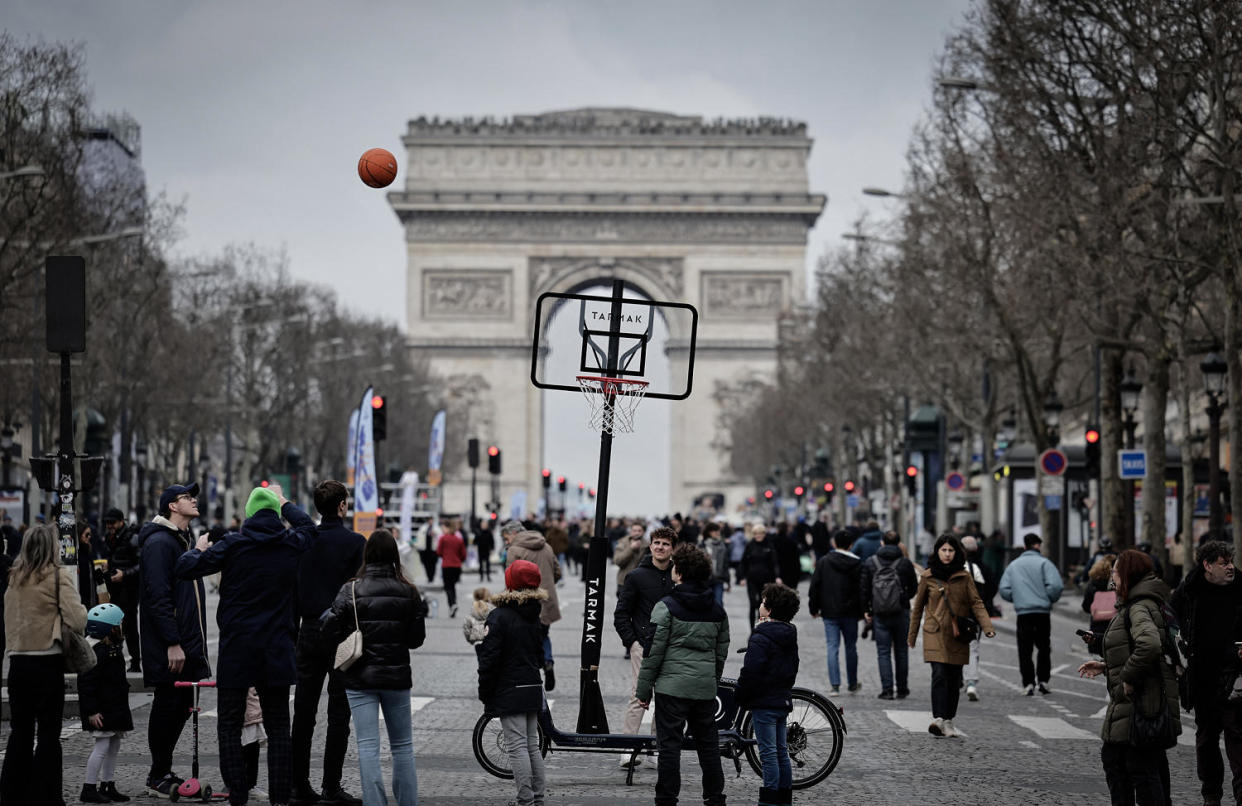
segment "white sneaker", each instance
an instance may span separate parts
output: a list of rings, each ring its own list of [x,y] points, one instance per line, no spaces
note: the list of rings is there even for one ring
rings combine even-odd
[[[945,719],[942,723],[943,736],[951,738],[959,738],[963,735],[955,729],[952,719]]]
[[[1035,692],[1035,688],[1034,684],[1030,684],[1025,687],[1024,692],[1025,696],[1033,696]]]
[[[974,702],[979,700],[975,684],[971,683],[966,686],[966,693],[968,700]]]
[[[270,800],[269,796],[267,792],[257,787],[256,787],[249,790],[249,798],[262,802]]]
[[[934,718],[930,724],[927,731],[933,735],[942,736],[946,735],[944,730],[945,720],[938,718]]]

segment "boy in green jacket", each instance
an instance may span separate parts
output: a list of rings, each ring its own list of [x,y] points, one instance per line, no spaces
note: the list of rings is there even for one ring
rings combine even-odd
[[[684,730],[688,726],[694,740],[703,777],[703,801],[706,806],[725,806],[724,783],[715,713],[716,690],[729,649],[729,624],[724,609],[716,602],[710,583],[713,567],[706,553],[692,545],[682,544],[672,554],[673,592],[655,605],[650,618],[656,630],[651,648],[641,664],[635,695],[645,709],[650,703],[653,691],[656,697],[655,724],[659,751],[655,806],[676,806],[680,789],[680,756]]]

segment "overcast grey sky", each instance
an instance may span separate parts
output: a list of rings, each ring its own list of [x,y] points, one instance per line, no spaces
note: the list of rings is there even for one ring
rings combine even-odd
[[[816,2],[390,2],[214,0],[6,0],[2,24],[13,33],[84,42],[97,111],[127,110],[143,127],[143,160],[150,189],[188,202],[181,253],[202,255],[242,241],[287,250],[296,276],[333,286],[347,306],[404,323],[405,254],[401,230],[381,191],[366,188],[355,176],[356,157],[368,147],[381,146],[405,158],[399,142],[409,117],[508,115],[587,106],[628,106],[715,117],[770,115],[805,120],[815,141],[809,166],[811,191],[828,194],[828,207],[811,236],[807,266],[835,245],[863,208],[879,214],[891,203],[862,196],[863,185],[900,187],[908,133],[930,99],[934,54],[970,4],[967,0],[820,0]]]

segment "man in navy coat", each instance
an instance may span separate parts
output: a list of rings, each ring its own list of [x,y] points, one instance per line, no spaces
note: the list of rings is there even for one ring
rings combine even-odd
[[[297,680],[295,655],[296,629],[296,586],[299,557],[316,543],[315,525],[306,513],[286,499],[278,485],[253,490],[247,502],[241,531],[228,534],[212,545],[205,536],[175,564],[178,578],[193,579],[221,571],[220,596],[217,612],[220,640],[217,682],[219,752],[222,775],[233,806],[247,803],[249,786],[245,770],[241,739],[248,688],[254,686],[260,699],[267,736],[270,795],[273,803],[288,803],[291,794],[292,760],[289,714],[289,689]],[[282,517],[293,527],[286,529]]]

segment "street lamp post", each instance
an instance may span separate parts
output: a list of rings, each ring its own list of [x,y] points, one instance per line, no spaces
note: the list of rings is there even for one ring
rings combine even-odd
[[[1064,532],[1061,527],[1064,508],[1064,500],[1060,509],[1053,509],[1047,506],[1047,500],[1041,493],[1040,499],[1046,503],[1040,508],[1046,515],[1048,544],[1053,554],[1052,560],[1059,568],[1063,568],[1065,549],[1062,543]],[[1060,400],[1054,387],[1049,392],[1044,402],[1042,413],[1049,448],[1055,448],[1059,445],[1061,416],[1064,407]],[[1063,497],[1064,483],[1059,488]],[[1041,521],[1045,520],[1041,514]]]
[[[1060,435],[1059,431],[1061,414],[1064,408],[1054,388],[1049,393],[1044,403],[1043,410],[1043,416],[1049,447],[1054,448],[1059,445]]]
[[[1136,416],[1140,403],[1143,385],[1138,379],[1134,372],[1133,366],[1129,366],[1119,388],[1123,418],[1123,425],[1126,436],[1126,448],[1130,450],[1135,448],[1137,423]],[[1124,519],[1127,531],[1126,542],[1132,541],[1135,535],[1134,506],[1134,480],[1129,480],[1125,486],[1127,498],[1123,505]]]
[[[1209,418],[1209,433],[1208,437],[1209,453],[1209,531],[1213,539],[1219,538],[1224,525],[1220,489],[1220,427],[1221,417],[1226,406],[1226,388],[1227,364],[1217,352],[1213,350],[1200,365],[1209,402],[1206,411]]]
[[[140,522],[145,520],[145,513],[147,508],[145,478],[147,454],[147,449],[145,443],[139,443],[134,451],[137,462],[137,482],[134,508],[138,516]]]
[[[0,432],[0,451],[2,451],[2,476],[0,476],[0,489],[7,490],[11,485],[12,448],[13,450],[15,432],[7,423]]]

